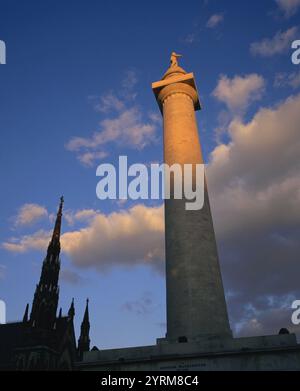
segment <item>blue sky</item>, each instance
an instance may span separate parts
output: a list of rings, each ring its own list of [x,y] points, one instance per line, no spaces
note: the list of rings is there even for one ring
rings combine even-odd
[[[60,195],[65,195],[64,234],[60,302],[65,313],[75,297],[77,330],[82,317],[86,297],[90,298],[92,344],[101,347],[113,347],[151,344],[165,333],[165,297],[163,271],[161,213],[160,202],[143,203],[100,201],[96,198],[96,166],[102,162],[116,162],[120,154],[127,155],[130,163],[162,161],[162,128],[159,111],[150,84],[160,79],[167,68],[171,50],[183,54],[181,64],[188,71],[194,71],[203,108],[197,115],[203,151],[210,168],[212,204],[232,327],[237,335],[277,332],[277,323],[289,327],[289,308],[293,298],[300,298],[299,284],[292,277],[300,273],[296,257],[298,249],[300,216],[297,212],[297,171],[300,149],[295,127],[298,117],[300,67],[291,63],[291,42],[300,38],[300,2],[296,0],[269,0],[246,2],[212,0],[179,2],[103,1],[0,1],[0,39],[6,42],[8,64],[0,66],[1,194],[0,219],[0,298],[6,300],[8,321],[21,319],[27,302],[31,303]],[[267,128],[273,124],[277,126],[273,135]],[[282,145],[288,146],[278,160]],[[124,228],[125,220],[129,222],[129,232]],[[232,202],[239,193],[242,198]],[[227,182],[217,179],[227,177]],[[247,191],[249,199],[241,191]]]

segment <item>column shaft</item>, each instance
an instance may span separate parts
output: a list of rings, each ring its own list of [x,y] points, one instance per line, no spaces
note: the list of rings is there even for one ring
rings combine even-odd
[[[185,337],[190,340],[206,335],[230,335],[230,330],[222,281],[219,265],[217,249],[210,207],[206,183],[205,186],[205,201],[203,209],[194,211],[186,210],[185,206],[187,199],[177,200],[173,199],[165,200],[165,229],[166,263],[167,313],[167,339],[171,341],[178,341],[180,337]],[[197,92],[189,85],[180,82],[163,87],[158,96],[162,108],[164,128],[164,160],[169,165],[177,163],[182,165],[203,163],[195,113],[195,100],[198,99]]]

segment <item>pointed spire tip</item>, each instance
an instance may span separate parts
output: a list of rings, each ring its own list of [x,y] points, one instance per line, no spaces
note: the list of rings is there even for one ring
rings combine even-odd
[[[23,318],[23,322],[27,322],[28,321],[29,307],[29,303],[27,303],[24,314]]]

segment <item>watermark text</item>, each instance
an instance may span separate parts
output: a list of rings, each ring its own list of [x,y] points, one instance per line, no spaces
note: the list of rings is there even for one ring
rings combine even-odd
[[[2,300],[0,300],[0,324],[5,324],[6,322],[6,305],[4,301]]]
[[[292,304],[292,309],[294,309],[295,310],[292,315],[292,319],[291,319],[293,324],[295,325],[299,325],[300,323],[300,300],[295,300]]]
[[[295,50],[292,54],[291,60],[294,65],[299,65],[300,63],[300,40],[296,40],[294,41],[293,41],[291,46],[293,50]]]
[[[5,63],[6,65],[6,45],[4,41],[0,40],[0,64],[4,65]]]
[[[134,200],[150,200],[168,199],[185,200],[185,210],[201,210],[204,204],[204,189],[205,185],[204,168],[204,164],[174,164],[170,166],[166,164],[158,164],[154,163],[149,166],[142,164],[133,164],[128,167],[127,156],[120,156],[118,170],[111,164],[107,163],[99,165],[96,171],[96,176],[101,177],[96,187],[96,195],[100,200],[104,200],[108,199],[113,200],[125,200],[129,199]]]

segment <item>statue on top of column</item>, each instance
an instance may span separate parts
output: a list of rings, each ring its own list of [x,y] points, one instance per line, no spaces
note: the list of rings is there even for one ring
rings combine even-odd
[[[174,52],[172,52],[170,61],[171,63],[171,67],[178,67],[178,58],[179,58],[183,56],[179,54],[177,54]]]

